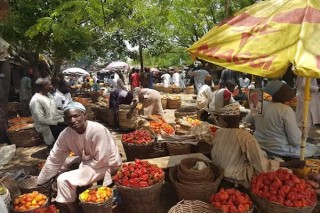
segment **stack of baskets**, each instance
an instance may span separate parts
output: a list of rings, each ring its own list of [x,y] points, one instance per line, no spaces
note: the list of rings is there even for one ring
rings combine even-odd
[[[173,93],[173,88],[171,87],[164,87],[163,90],[164,93]]]
[[[120,105],[118,114],[119,118],[119,124],[122,129],[135,129],[136,124],[135,123],[135,119],[138,114],[138,111],[136,109],[133,111],[131,119],[127,119],[127,114],[129,111],[131,106],[129,105]]]
[[[42,135],[35,130],[34,124],[19,124],[21,125],[17,125],[10,127],[7,131],[7,135],[12,144],[15,144],[17,148],[18,147],[29,147],[36,146],[44,142]]]
[[[168,97],[166,96],[162,96],[161,99],[162,108],[165,109],[167,109],[167,101]]]
[[[167,100],[167,108],[170,109],[179,109],[181,106],[181,97],[179,96],[169,96]]]
[[[195,107],[182,107],[184,108],[177,109],[174,114],[175,116],[175,118],[181,119],[185,117],[189,117],[195,119],[199,118],[198,117],[198,115],[199,109]]]
[[[160,197],[161,191],[163,184],[163,179],[157,183],[153,185],[146,187],[140,188],[136,188],[128,187],[117,184],[116,183],[117,188],[121,195],[122,201],[126,212],[135,213],[142,213],[157,212],[157,208],[158,210],[160,206]]]
[[[223,171],[219,167],[214,165],[210,163],[197,158],[188,158],[183,160],[182,160],[180,164],[170,169],[169,173],[170,181],[172,182],[176,192],[179,199],[194,200],[200,200],[208,203],[209,196],[216,193],[218,185],[223,177]],[[204,163],[207,167],[202,170],[198,170],[193,168],[198,162]]]
[[[194,94],[194,87],[193,86],[189,86],[185,88],[186,95],[187,94]]]
[[[172,87],[172,92],[175,93],[181,93],[182,92],[182,88],[180,87]]]
[[[170,213],[206,213],[210,213],[214,212],[211,204],[206,203],[198,200],[190,201],[192,200],[182,200],[174,206],[167,212]]]

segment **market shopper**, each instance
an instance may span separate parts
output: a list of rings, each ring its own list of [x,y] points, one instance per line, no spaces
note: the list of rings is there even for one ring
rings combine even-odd
[[[119,118],[118,114],[119,110],[119,106],[122,104],[130,105],[130,104],[132,101],[133,97],[132,93],[120,88],[116,88],[118,89],[115,89],[110,93],[109,106],[110,109],[113,110],[114,114],[114,119],[116,128],[117,127],[119,127]]]
[[[179,87],[180,87],[180,74],[178,69],[176,68],[174,71],[174,73],[172,77],[172,82],[174,86]]]
[[[170,85],[172,80],[170,74],[167,72],[162,75],[161,76],[162,81],[165,88],[168,88]]]
[[[112,183],[111,173],[121,165],[122,161],[116,144],[110,132],[102,125],[96,122],[86,120],[86,110],[84,106],[77,102],[71,102],[64,110],[64,114],[68,127],[61,133],[43,167],[37,180],[37,185],[42,185],[48,182],[50,179],[59,174],[57,182],[57,194],[56,201],[67,205],[71,213],[79,213],[78,205],[75,203],[76,197],[76,188],[80,186],[86,186],[92,183],[103,179],[103,185],[106,186]],[[59,172],[66,159],[70,152],[72,152],[81,157],[81,163],[78,169],[70,171],[60,174]]]
[[[133,91],[133,103],[130,110],[127,115],[128,118],[130,118],[134,109],[135,109],[138,103],[142,103],[142,108],[139,113],[145,115],[159,115],[163,117],[163,110],[161,102],[161,96],[159,92],[155,90],[151,89],[136,87]]]
[[[63,112],[57,109],[57,107],[53,97],[50,93],[53,89],[51,82],[48,78],[38,78],[35,83],[39,91],[33,95],[29,105],[31,112],[35,125],[35,129],[40,133],[41,133],[43,137],[46,144],[52,146],[55,141],[58,137],[60,133],[65,127],[62,123],[64,122],[63,116]]]
[[[19,94],[19,102],[20,100],[22,110],[21,111],[21,116],[30,116],[31,113],[29,108],[29,104],[32,97],[32,81],[30,77],[25,72],[24,75],[21,80]]]
[[[139,74],[139,70],[137,69],[135,69],[134,74],[133,72],[130,78],[131,80],[131,89],[133,90],[135,88],[140,86],[141,84],[141,75]]]
[[[273,97],[271,102],[263,102],[263,106],[262,115],[253,116],[251,112],[243,119],[248,123],[253,124],[255,127],[254,135],[262,148],[269,153],[273,155],[285,157],[299,158],[300,154],[301,138],[302,134],[296,121],[295,113],[291,107],[284,104],[286,102],[292,100],[295,96],[295,92],[284,82],[277,80],[269,81],[264,90]],[[305,157],[320,156],[320,148],[312,144],[307,144],[306,147]]]
[[[194,83],[197,94],[198,93],[202,85],[206,84],[205,83],[204,81],[206,76],[210,75],[208,71],[203,69],[199,69],[194,71],[189,71],[188,74],[189,76],[194,77]]]
[[[212,95],[212,79],[210,75],[207,75],[205,79],[205,84],[201,86],[201,87],[198,93],[196,101],[197,105],[197,108],[200,110],[208,108],[210,101],[211,103]]]
[[[247,188],[250,187],[251,178],[262,172],[267,172],[276,170],[280,167],[296,167],[301,168],[306,164],[302,161],[294,160],[295,161],[280,162],[276,160],[272,160],[268,159],[267,155],[261,148],[259,144],[256,140],[247,130],[239,128],[240,114],[240,109],[238,104],[231,104],[223,107],[223,115],[227,124],[226,128],[218,129],[212,142],[213,147],[211,152],[212,160],[213,162],[224,170],[224,176],[226,180],[243,186]]]

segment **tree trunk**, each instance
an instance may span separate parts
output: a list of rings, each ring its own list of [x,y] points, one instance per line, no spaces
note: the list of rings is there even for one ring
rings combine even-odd
[[[140,72],[143,72],[144,65],[143,62],[143,51],[142,46],[143,45],[139,44],[139,53],[140,67]]]
[[[7,110],[9,95],[10,88],[11,76],[10,64],[8,60],[4,61],[0,61],[0,73],[4,75],[3,77],[0,77],[0,143],[8,143],[7,132],[8,125],[7,118]]]
[[[230,15],[230,0],[225,0],[225,18],[229,17]]]
[[[52,72],[53,72],[52,77],[52,78],[56,78],[60,72],[61,67],[62,63],[63,60],[60,58],[54,60],[54,64]]]

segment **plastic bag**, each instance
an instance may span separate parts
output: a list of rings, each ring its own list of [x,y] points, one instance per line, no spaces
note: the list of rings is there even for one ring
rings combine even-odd
[[[9,162],[15,154],[16,150],[16,146],[14,143],[13,145],[9,145],[0,147],[0,168],[1,168]]]

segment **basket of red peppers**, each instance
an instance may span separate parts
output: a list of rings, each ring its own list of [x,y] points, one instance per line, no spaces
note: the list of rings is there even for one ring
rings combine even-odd
[[[308,183],[303,179],[298,178],[297,176],[291,173],[286,169],[280,169],[274,172],[262,173],[252,179],[251,186],[252,197],[255,203],[259,209],[262,213],[266,212],[281,213],[311,213],[315,207],[317,200],[316,192],[314,188]]]
[[[163,183],[164,178],[164,174],[163,170],[154,164],[150,164],[148,161],[144,161],[137,159],[133,163],[123,164],[121,168],[113,178],[113,179],[116,184],[117,188],[120,192],[124,207],[127,212],[139,212],[143,213],[148,212],[152,212],[159,207],[160,203],[160,194]]]
[[[145,130],[134,130],[136,131],[127,134],[123,134],[122,137],[122,144],[124,148],[126,155],[128,161],[132,161],[136,158],[142,159],[146,159],[152,157],[149,155],[153,153],[153,148],[155,144],[155,140],[152,136],[149,131]]]

